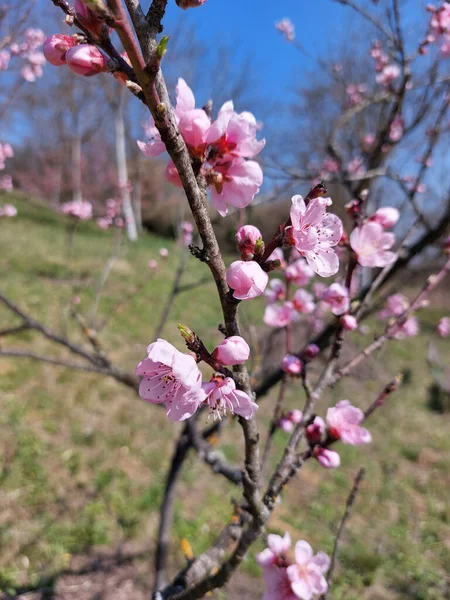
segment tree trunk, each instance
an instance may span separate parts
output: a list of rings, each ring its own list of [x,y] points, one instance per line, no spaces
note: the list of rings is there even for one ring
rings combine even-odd
[[[126,152],[126,146],[125,127],[123,115],[123,108],[126,89],[122,87],[119,92],[119,100],[115,108],[115,140],[119,190],[124,217],[126,222],[127,234],[129,240],[134,241],[137,239],[137,232],[135,216],[133,210],[128,175]]]

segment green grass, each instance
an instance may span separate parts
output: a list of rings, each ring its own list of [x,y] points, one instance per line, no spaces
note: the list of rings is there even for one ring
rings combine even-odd
[[[110,379],[21,359],[1,359],[0,364],[0,485],[0,589],[9,590],[66,567],[71,556],[101,545],[114,546],[129,539],[148,544],[154,538],[166,471],[179,425],[172,425],[160,411],[140,401],[133,392]],[[308,463],[286,490],[270,524],[269,531],[289,531],[294,539],[306,539],[316,548],[331,552],[336,530],[354,474],[362,464],[368,473],[344,537],[333,593],[333,599],[414,598],[432,600],[449,597],[450,547],[450,503],[448,493],[450,478],[450,414],[429,411],[426,392],[433,381],[425,360],[427,344],[431,341],[444,353],[446,341],[434,339],[433,325],[443,313],[439,308],[424,309],[422,335],[405,343],[393,342],[360,369],[357,378],[342,382],[322,399],[317,412],[323,415],[328,405],[345,397],[365,407],[395,373],[407,371],[405,383],[369,421],[374,440],[368,448],[339,447],[343,466],[337,471],[325,471],[316,463]],[[113,245],[112,233],[99,231],[94,224],[82,224],[77,231],[70,264],[65,257],[65,219],[18,196],[18,218],[0,222],[0,262],[2,269],[2,289],[10,298],[57,331],[67,331],[79,343],[86,343],[77,325],[68,315],[71,298],[76,294],[81,297],[80,312],[89,316],[98,279]],[[152,340],[178,263],[178,249],[171,240],[145,235],[134,245],[123,242],[121,254],[106,284],[99,307],[100,339],[113,361],[131,372]],[[207,466],[191,457],[180,481],[173,538],[173,569],[184,564],[179,542],[186,537],[196,554],[207,548],[230,515],[237,492],[218,476],[213,478]],[[163,335],[180,348],[184,348],[175,323],[184,322],[212,346],[222,338],[216,329],[222,318],[212,282],[178,296]],[[2,340],[2,348],[22,348],[55,357],[78,360],[33,333],[28,332]],[[238,424],[228,427],[218,450],[231,462],[239,462],[243,448]],[[196,282],[208,273],[207,267],[190,256],[183,283]],[[258,416],[264,440],[277,390],[262,402]],[[246,321],[259,326],[264,304],[260,300],[244,305]],[[254,555],[264,547],[260,540],[242,567],[249,576],[261,577]],[[286,406],[302,408],[303,396],[299,383],[290,386]],[[274,466],[288,438],[283,432],[276,433],[271,462]],[[158,258],[161,245],[171,252],[156,272],[147,268],[148,259]],[[370,335],[351,334],[353,348],[363,347],[377,329],[372,321]],[[0,329],[18,323],[6,309],[0,308]]]

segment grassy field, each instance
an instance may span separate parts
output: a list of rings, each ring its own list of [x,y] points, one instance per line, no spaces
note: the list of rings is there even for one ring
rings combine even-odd
[[[0,590],[13,596],[37,586],[49,576],[63,572],[61,598],[107,598],[139,598],[149,587],[154,536],[165,475],[178,425],[171,425],[162,412],[144,403],[129,389],[107,378],[27,360],[0,358]],[[330,597],[339,600],[421,599],[436,600],[450,598],[450,414],[435,413],[427,407],[427,394],[432,378],[425,359],[429,341],[448,356],[448,346],[432,332],[444,308],[428,308],[422,312],[422,334],[404,343],[393,342],[358,372],[358,378],[344,382],[326,395],[318,411],[344,397],[365,408],[393,375],[400,371],[407,373],[405,384],[369,422],[374,441],[368,448],[340,447],[342,467],[334,472],[323,471],[318,464],[307,464],[287,490],[270,523],[270,531],[289,531],[294,539],[307,539],[315,548],[330,552],[351,482],[359,466],[364,465],[368,473],[343,540],[335,587]],[[113,234],[101,231],[92,224],[82,224],[76,234],[70,264],[66,260],[64,221],[56,215],[18,197],[19,217],[0,222],[1,291],[57,331],[67,331],[81,343],[85,343],[76,323],[69,316],[70,299],[76,294],[82,299],[78,310],[88,316],[92,308],[95,287],[113,246]],[[124,244],[101,297],[97,320],[101,327],[100,339],[109,356],[124,369],[132,371],[151,341],[168,295],[180,252],[171,241],[147,235],[134,245]],[[235,491],[192,456],[181,478],[175,518],[172,572],[183,565],[180,540],[186,537],[197,554],[206,548],[229,516]],[[189,325],[211,345],[221,339],[216,327],[222,318],[212,283],[178,295],[163,336],[183,349],[176,327],[177,320]],[[89,586],[101,569],[101,560],[92,574],[70,580],[70,572],[79,562],[119,548],[132,548],[137,554],[123,574],[128,586],[107,583],[114,578],[114,564],[106,575],[100,592]],[[254,557],[262,544],[253,549],[233,586],[215,596],[219,598],[261,598],[261,574]],[[23,348],[51,357],[73,359],[35,333],[25,332],[1,341],[1,348]],[[220,448],[228,460],[238,462],[241,455],[240,428],[232,423],[224,435]],[[243,307],[246,324],[258,328],[264,304],[258,300]],[[182,283],[196,282],[208,273],[205,266],[191,257]],[[258,416],[261,425],[268,424],[277,390],[263,400]],[[158,258],[161,245],[169,248],[169,258],[154,272],[147,267],[148,259]],[[298,383],[289,390],[288,407],[302,407],[303,395]],[[377,326],[371,322],[371,335],[351,334],[353,351],[367,342]],[[0,308],[0,329],[17,324],[8,311]],[[277,460],[287,436],[278,432],[271,463]]]

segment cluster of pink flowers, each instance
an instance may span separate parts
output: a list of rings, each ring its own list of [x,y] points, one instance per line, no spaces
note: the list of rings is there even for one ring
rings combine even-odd
[[[12,146],[8,143],[0,143],[0,171],[5,169],[6,165],[6,160],[14,156],[14,152]],[[12,179],[10,175],[4,175],[0,177],[0,191],[12,191],[13,187]]]
[[[287,433],[291,433],[294,429],[295,425],[302,423],[303,419],[303,412],[297,409],[293,409],[286,414],[281,417],[278,423],[278,427]]]
[[[298,541],[295,546],[294,561],[289,558],[288,553],[291,547],[291,538],[287,532],[283,537],[269,533],[267,541],[268,547],[257,556],[257,562],[262,566],[266,588],[263,600],[312,600],[313,596],[325,594],[329,588],[325,577],[330,565],[330,557],[322,551],[315,554],[307,541]]]
[[[381,85],[386,87],[390,85],[394,80],[398,78],[401,72],[399,66],[394,63],[391,63],[389,57],[383,49],[380,41],[376,40],[372,45],[370,53],[375,62],[375,69],[377,73],[376,82]]]
[[[122,216],[122,212],[121,205],[120,201],[111,198],[106,201],[106,214],[103,216],[96,219],[97,224],[101,229],[106,230],[113,226],[121,228],[124,226],[124,220]]]
[[[368,89],[367,84],[348,84],[346,87],[347,100],[348,100],[347,104],[350,106],[355,106],[359,104],[364,100],[364,96]]]
[[[294,25],[289,18],[284,18],[279,21],[275,23],[275,28],[282,33],[287,41],[293,41],[295,37],[295,29]]]
[[[5,204],[2,206],[0,206],[0,218],[7,218],[14,217],[17,215],[17,211],[16,207],[10,204]]]
[[[387,298],[384,308],[378,312],[378,317],[384,320],[395,319],[403,315],[410,305],[409,301],[403,294],[398,293],[392,295]],[[396,339],[403,339],[417,335],[419,331],[419,322],[415,316],[409,316],[403,324],[397,326],[393,336]]]
[[[202,382],[202,376],[195,359],[191,354],[181,352],[165,340],[159,339],[147,347],[147,357],[136,367],[136,375],[143,377],[139,390],[140,396],[148,402],[155,404],[164,404],[167,415],[172,421],[181,421],[191,417],[202,405],[207,405],[215,418],[220,418],[228,413],[239,415],[246,419],[250,419],[259,407],[247,394],[237,389],[234,380],[216,372],[208,382]],[[222,365],[230,365],[241,364],[248,359],[250,351],[245,341],[237,335],[224,340],[213,352],[214,359]]]
[[[29,28],[25,30],[21,41],[14,41],[8,46],[0,51],[0,71],[8,69],[11,58],[16,57],[24,61],[20,71],[24,80],[28,82],[33,82],[43,74],[43,66],[45,63],[45,58],[43,54],[39,49],[44,42],[45,34],[39,29]]]
[[[251,203],[263,182],[262,170],[258,163],[252,159],[264,148],[265,141],[255,139],[260,126],[250,112],[236,113],[232,101],[226,102],[219,111],[217,119],[212,123],[204,110],[196,107],[194,94],[184,80],[180,78],[177,85],[175,115],[180,132],[192,157],[202,163],[201,169],[210,190],[212,203],[222,216],[226,215],[229,207],[242,208]],[[138,146],[146,156],[155,157],[163,153],[165,148],[152,117],[146,126],[147,142],[138,141]],[[173,184],[181,186],[181,181],[174,164],[170,160],[166,170],[166,178]]]
[[[61,204],[61,211],[65,214],[76,219],[81,220],[88,220],[92,218],[93,211],[92,205],[89,201],[80,200],[82,201],[71,201]]]
[[[437,7],[431,4],[427,4],[427,9],[431,14],[428,36],[422,41],[419,49],[422,54],[426,53],[428,45],[438,41],[441,43],[440,50],[442,55],[446,58],[450,56],[450,7],[447,2],[443,2]]]
[[[44,54],[46,58],[52,65],[57,66],[67,65],[72,71],[80,75],[87,76],[92,76],[105,71],[108,64],[108,58],[95,46],[84,43],[80,44],[76,37],[69,36],[64,34],[54,34],[46,39],[44,45]]]

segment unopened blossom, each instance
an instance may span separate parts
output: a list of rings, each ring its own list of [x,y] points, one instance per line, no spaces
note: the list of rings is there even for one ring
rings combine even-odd
[[[436,330],[438,334],[442,337],[446,337],[450,336],[450,317],[442,317],[439,322]]]
[[[151,269],[156,269],[158,266],[158,262],[154,259],[150,259],[148,262],[148,267]]]
[[[346,314],[341,317],[340,321],[344,330],[351,331],[355,331],[358,327],[358,322],[356,318],[352,315]]]
[[[390,250],[395,241],[395,237],[393,233],[384,231],[383,226],[376,222],[370,221],[365,223],[360,227],[354,229],[350,235],[350,245],[357,255],[357,259],[360,265],[366,267],[384,267],[393,263],[396,259],[396,254]]]
[[[343,229],[340,219],[335,214],[328,214],[325,209],[332,204],[331,198],[315,198],[306,205],[301,195],[297,195],[292,198],[292,205],[290,213],[292,225],[285,229],[285,238],[288,243],[295,246],[296,250],[305,257],[310,267],[320,276],[327,277],[335,274],[339,268],[339,262],[337,254],[333,249],[339,242]]]
[[[343,443],[353,445],[359,445],[369,443],[373,440],[369,431],[360,425],[364,419],[364,414],[359,408],[352,406],[348,400],[342,400],[334,407],[328,409],[326,416],[329,434],[336,439],[340,439]]]
[[[249,359],[250,349],[246,341],[240,336],[230,336],[221,342],[215,349],[212,354],[214,359],[223,365],[229,366],[241,364],[245,362]]]
[[[294,306],[297,311],[301,313],[308,314],[314,311],[315,305],[312,294],[303,289],[298,289],[295,293],[292,301]]]
[[[95,37],[99,37],[103,31],[105,24],[103,20],[92,10],[87,6],[88,2],[85,3],[83,0],[74,0],[74,7],[76,11],[76,15],[82,26],[86,29]]]
[[[398,221],[400,217],[399,211],[396,207],[387,206],[378,209],[368,220],[379,223],[384,229],[389,229],[395,226]]]
[[[265,147],[265,140],[256,140],[256,133],[261,129],[261,125],[257,122],[253,114],[249,112],[235,113],[234,106],[232,101],[228,101],[223,105],[219,111],[217,119],[211,125],[206,135],[206,142],[211,145],[210,151],[213,155],[214,160],[218,158],[222,159],[228,156],[235,157],[254,158]]]
[[[310,545],[305,541],[298,541],[295,547],[295,564],[291,565],[287,567],[287,574],[291,582],[291,587],[295,595],[302,600],[311,600],[314,595],[318,595],[326,593],[328,589],[328,585],[324,575],[328,570],[330,563],[330,559],[327,554],[320,552],[315,555]]]
[[[349,106],[355,106],[361,103],[364,99],[364,95],[367,90],[367,84],[348,84],[346,88],[346,93],[348,97],[348,102]]]
[[[346,287],[338,283],[334,283],[327,287],[323,292],[321,296],[321,300],[330,306],[333,314],[337,315],[341,315],[348,311],[350,303],[349,295],[348,291]]]
[[[300,360],[297,356],[290,354],[286,354],[283,358],[281,364],[281,369],[286,373],[292,375],[299,375],[302,371],[302,364]]]
[[[397,115],[392,122],[389,131],[389,138],[391,142],[396,142],[400,141],[403,136],[404,130],[404,123],[403,118],[399,115]]]
[[[261,167],[257,162],[240,158],[234,158],[234,159],[222,161],[214,165],[214,172],[211,176],[212,185],[211,192],[211,200],[213,205],[222,217],[227,215],[229,206],[236,208],[243,208],[249,205],[253,200],[263,182],[263,175]]]
[[[244,392],[236,389],[235,381],[229,377],[224,377],[220,375],[214,375],[209,383],[203,383],[202,387],[206,395],[206,402],[209,406],[215,418],[220,418],[228,413],[236,414],[248,420],[251,418],[258,408],[258,405]]]
[[[202,388],[202,376],[192,355],[182,353],[164,339],[158,339],[157,341],[149,345],[147,349],[147,358],[140,362],[135,371],[136,375],[143,377],[139,389],[139,395],[148,402],[156,404],[164,404],[168,416],[171,420],[178,421],[184,420],[194,414],[200,405],[205,399],[206,395]]]
[[[323,467],[329,469],[334,468],[338,468],[341,463],[339,454],[336,452],[320,446],[315,446],[313,455]]]
[[[191,8],[199,7],[205,4],[206,0],[176,0],[177,5],[181,8],[185,10]]]
[[[0,218],[4,217],[8,218],[17,216],[17,210],[15,206],[10,204],[6,204],[2,206],[0,206]]]
[[[285,417],[283,417],[279,420],[278,425],[278,427],[283,431],[286,433],[292,433],[294,429],[294,425],[291,420]]]
[[[293,41],[295,37],[295,28],[293,24],[289,18],[284,18],[279,21],[275,23],[275,28],[282,33],[287,41]]]
[[[316,357],[320,352],[320,347],[313,343],[307,345],[303,353],[304,358],[308,359],[312,359]]]
[[[163,257],[164,259],[168,257],[169,253],[168,249],[164,247],[163,247],[159,249],[159,253],[162,259]]]
[[[92,208],[92,204],[88,201],[83,200],[79,201],[71,201],[61,204],[61,210],[63,213],[80,220],[88,220],[92,218],[93,209]]]
[[[66,59],[68,67],[77,74],[89,77],[96,75],[106,70],[107,64],[107,57],[95,46],[87,44],[80,44],[67,50]]]
[[[243,260],[253,260],[255,253],[255,247],[257,243],[262,241],[262,235],[257,227],[250,225],[244,225],[238,229],[235,237],[239,251]]]
[[[233,291],[234,298],[241,300],[245,300],[254,298],[264,293],[269,279],[267,273],[263,271],[259,264],[253,261],[234,261],[228,268],[226,274],[226,279],[229,286]]]
[[[266,306],[263,319],[265,324],[274,327],[282,328],[287,326],[291,323],[299,320],[299,315],[292,302],[288,301],[280,305],[278,304],[270,304]]]
[[[387,86],[400,76],[401,71],[399,66],[395,64],[388,64],[377,74],[376,78],[376,82],[383,86]]]
[[[280,559],[284,560],[287,553],[291,547],[291,538],[288,532],[282,537],[275,534],[268,534],[267,541],[268,548],[267,548],[256,556],[256,560],[261,566],[266,567],[272,566],[278,563]]]
[[[312,446],[320,443],[324,435],[326,430],[326,426],[324,421],[320,416],[316,416],[311,424],[306,427],[305,433],[308,443]]]
[[[312,268],[307,263],[304,258],[299,258],[293,262],[288,265],[285,270],[285,276],[288,281],[292,281],[296,285],[302,287],[307,285],[314,276],[314,272]]]
[[[273,303],[282,300],[286,299],[286,288],[285,284],[282,280],[277,278],[274,278],[270,280],[268,285],[264,293],[264,297],[268,303]]]
[[[60,66],[66,63],[66,54],[69,49],[78,44],[75,38],[64,34],[55,34],[45,39],[43,49],[43,53],[48,62],[55,66]]]

